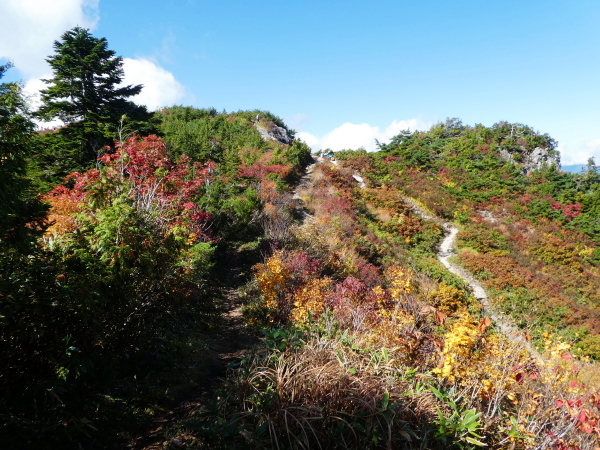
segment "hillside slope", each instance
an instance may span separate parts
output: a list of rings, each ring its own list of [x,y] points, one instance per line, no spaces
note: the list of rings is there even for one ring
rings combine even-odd
[[[522,168],[500,156],[493,129],[441,125],[425,133],[404,133],[378,153],[346,152],[336,155],[336,164],[319,163],[296,194],[307,211],[302,222],[281,234],[272,254],[254,268],[255,277],[244,293],[247,320],[266,335],[264,348],[245,357],[225,383],[216,405],[183,423],[187,443],[213,448],[317,447],[330,448],[569,448],[594,449],[599,437],[600,396],[594,350],[595,331],[596,235],[589,226],[590,212],[584,205],[596,186],[583,190],[583,178],[564,176],[552,166],[525,176]],[[452,221],[458,232],[459,257],[450,257],[449,266],[463,265],[488,290],[490,304],[483,305],[466,282],[449,271],[437,257],[445,223]],[[572,258],[548,261],[536,256],[558,253],[527,248],[555,230],[558,238],[573,243]],[[586,293],[586,316],[578,316],[572,289]],[[515,327],[509,328],[491,319],[505,320],[498,309],[512,316]],[[530,137],[536,149],[550,138],[537,135]],[[547,307],[558,301],[562,311]],[[519,151],[526,152],[525,140]]]
[[[554,140],[521,124],[498,123],[492,127],[466,126],[454,118],[425,132],[402,132],[376,153],[347,150],[313,164],[307,145],[297,141],[279,118],[265,111],[222,112],[173,106],[157,113],[147,125],[158,135],[121,137],[88,171],[74,172],[43,196],[49,207],[47,219],[9,228],[11,235],[27,235],[19,246],[2,248],[0,307],[3,400],[0,413],[2,439],[14,448],[102,448],[129,443],[133,448],[188,447],[217,448],[523,448],[594,449],[600,436],[599,341],[600,173],[592,161],[580,175],[561,173]]]
[[[13,448],[103,448],[128,439],[164,408],[210,377],[215,357],[207,342],[214,342],[231,283],[226,274],[235,273],[231,257],[244,244],[254,257],[269,245],[262,236],[277,233],[271,226],[273,214],[285,215],[289,206],[281,203],[274,209],[269,201],[288,189],[311,158],[308,146],[293,139],[278,117],[263,111],[228,113],[173,106],[154,116],[152,124],[161,136],[123,135],[113,148],[106,147],[91,169],[69,174],[62,183],[40,196],[48,204],[48,215],[24,224],[14,220],[1,235],[0,253],[0,338],[2,402],[0,408],[0,440]],[[288,140],[285,144],[267,134],[274,129]],[[47,145],[51,155],[53,140],[39,140],[35,145]],[[264,138],[257,128],[268,131]]]

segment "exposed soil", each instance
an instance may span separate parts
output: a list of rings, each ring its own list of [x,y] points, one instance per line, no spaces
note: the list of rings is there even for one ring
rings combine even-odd
[[[152,422],[144,433],[130,442],[127,448],[134,450],[152,450],[165,448],[170,443],[177,445],[177,438],[171,439],[166,435],[172,425],[191,416],[197,411],[216,393],[221,381],[226,375],[228,366],[253,347],[259,344],[259,339],[246,324],[241,313],[241,302],[239,290],[246,282],[245,274],[249,273],[251,265],[258,261],[249,261],[239,254],[235,253],[227,256],[228,260],[223,264],[225,273],[219,277],[224,282],[224,298],[222,307],[221,322],[218,327],[208,340],[209,354],[207,358],[209,362],[206,372],[197,383],[200,387],[175,401],[170,409]],[[303,188],[311,183],[312,173],[315,164],[323,161],[319,160],[307,167],[304,175],[299,181],[292,193],[297,203],[296,208],[301,216],[301,221],[311,220],[312,216],[304,209],[300,194]]]
[[[131,441],[126,448],[138,450],[162,449],[170,443],[166,433],[176,421],[184,420],[200,409],[215,393],[221,381],[226,375],[228,366],[235,361],[243,354],[259,343],[259,339],[246,324],[242,316],[239,289],[246,282],[243,269],[249,269],[251,263],[243,260],[238,254],[232,254],[227,264],[226,272],[221,277],[225,284],[221,318],[218,327],[210,336],[208,340],[208,355],[204,354],[202,363],[208,365],[203,372],[194,376],[200,377],[195,382],[196,388],[175,399],[168,411],[152,421],[144,433]],[[190,375],[182,372],[182,377]]]

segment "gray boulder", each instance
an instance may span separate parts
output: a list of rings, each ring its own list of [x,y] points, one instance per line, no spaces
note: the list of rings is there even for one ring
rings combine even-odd
[[[293,139],[288,133],[286,129],[273,124],[263,122],[259,122],[256,124],[256,128],[260,134],[263,139],[268,140],[274,140],[279,142],[288,145],[292,143]]]
[[[532,150],[528,151],[523,148],[519,150],[510,150],[502,148],[499,151],[501,157],[506,160],[520,167],[523,174],[528,174],[546,167],[554,166],[560,169],[560,154],[553,150],[542,147],[537,147]]]

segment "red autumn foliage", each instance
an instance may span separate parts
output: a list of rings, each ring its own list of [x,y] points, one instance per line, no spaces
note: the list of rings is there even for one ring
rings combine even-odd
[[[240,168],[239,175],[241,177],[246,177],[255,178],[260,180],[264,179],[267,175],[271,174],[275,174],[284,179],[288,176],[292,168],[288,165],[277,164],[273,165],[266,165],[257,163],[249,166],[243,166]]]
[[[99,160],[103,163],[102,170],[91,169],[84,173],[75,172],[66,177],[65,183],[52,190],[46,197],[53,207],[67,200],[81,204],[85,202],[98,206],[113,199],[124,188],[138,210],[146,212],[154,211],[157,215],[157,219],[165,229],[184,224],[197,240],[210,240],[209,229],[212,215],[201,210],[194,201],[202,194],[216,166],[211,162],[205,164],[193,163],[185,156],[181,157],[178,163],[174,163],[170,158],[164,141],[155,135],[143,138],[133,137],[118,146],[115,153],[103,155]]]
[[[558,202],[551,202],[552,209],[561,211],[565,217],[570,218],[576,217],[580,215],[582,206],[580,203],[562,204]]]
[[[375,294],[365,283],[354,277],[347,277],[343,282],[335,285],[327,300],[327,304],[336,314],[337,319],[345,326],[351,326],[355,329],[360,328],[363,323],[367,318],[375,309]]]

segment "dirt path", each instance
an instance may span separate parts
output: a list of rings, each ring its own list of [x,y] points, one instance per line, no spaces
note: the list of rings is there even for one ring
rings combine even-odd
[[[443,228],[445,237],[441,243],[438,252],[438,259],[444,266],[449,271],[468,283],[475,297],[479,300],[483,307],[484,313],[493,321],[500,331],[506,336],[509,341],[526,349],[531,356],[539,362],[543,361],[543,358],[525,337],[523,332],[516,326],[510,318],[495,309],[490,302],[488,294],[482,284],[466,270],[451,259],[457,254],[456,241],[459,230],[456,226],[439,218],[427,213],[414,199],[407,197],[402,198],[418,216],[426,220],[432,221]],[[363,190],[366,186],[363,179],[358,173],[352,176]]]
[[[301,216],[300,221],[300,225],[301,225],[307,222],[313,222],[315,219],[305,207],[302,198],[302,193],[312,182],[314,168],[318,164],[324,163],[323,157],[317,157],[312,164],[308,165],[305,170],[305,173],[292,191],[293,197],[292,197],[296,202],[295,208]]]
[[[462,267],[453,261],[452,257],[457,254],[456,244],[456,240],[459,230],[456,226],[439,218],[434,217],[427,213],[412,199],[404,197],[404,201],[409,204],[412,210],[417,214],[424,219],[433,221],[443,227],[445,236],[438,251],[438,259],[450,272],[456,275],[468,283],[473,292],[474,296],[481,302],[485,314],[490,317],[501,332],[506,336],[508,340],[525,348],[533,358],[541,362],[543,358],[525,337],[522,331],[514,325],[513,321],[508,317],[495,309],[490,302],[488,294],[482,284]]]
[[[301,196],[300,193],[306,186],[310,184],[312,177],[313,171],[316,165],[322,163],[322,158],[319,157],[311,164],[306,167],[305,173],[299,181],[295,187],[292,192],[294,199],[301,200]]]
[[[130,442],[127,448],[134,450],[151,450],[162,449],[170,445],[177,446],[179,441],[177,436],[168,439],[166,435],[169,429],[176,423],[188,419],[194,412],[199,410],[214,395],[222,380],[226,375],[228,366],[253,347],[259,344],[259,338],[253,334],[245,322],[242,315],[239,288],[246,283],[245,274],[250,272],[250,266],[259,261],[246,261],[240,254],[226,255],[227,262],[223,264],[225,272],[219,278],[224,281],[223,291],[224,295],[218,330],[214,331],[209,338],[207,343],[209,350],[207,369],[203,379],[199,380],[200,388],[188,394],[187,398],[178,400],[169,411],[152,422],[145,433]],[[302,215],[302,222],[315,219],[304,209],[301,194],[303,188],[311,183],[314,166],[324,161],[319,159],[305,168],[305,173],[292,192],[293,196],[297,203],[297,209]]]
[[[129,442],[127,448],[137,450],[151,450],[162,449],[169,445],[178,445],[178,436],[168,439],[166,435],[170,428],[178,421],[187,419],[213,396],[227,372],[227,367],[243,354],[259,343],[259,339],[246,324],[242,316],[239,289],[245,282],[244,269],[248,270],[251,263],[241,261],[238,254],[232,254],[220,278],[224,281],[223,292],[224,296],[221,308],[220,322],[217,329],[207,339],[208,355],[203,354],[198,364],[205,366],[204,374],[199,375],[182,372],[181,377],[192,376],[200,377],[196,380],[197,388],[183,397],[175,400],[168,411],[152,421],[145,432]]]

